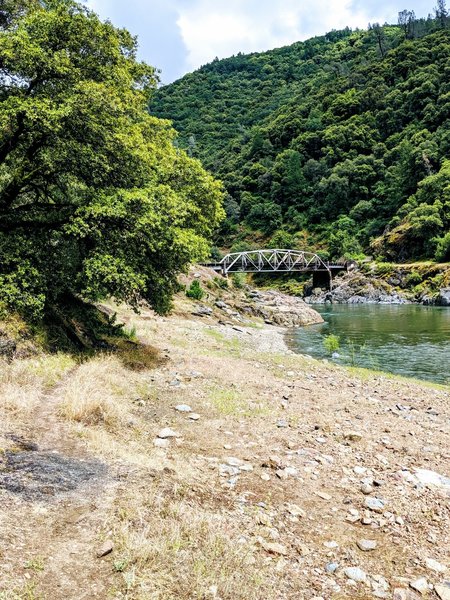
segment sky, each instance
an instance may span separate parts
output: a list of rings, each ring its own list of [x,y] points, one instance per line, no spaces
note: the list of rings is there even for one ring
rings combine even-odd
[[[434,8],[435,0],[125,0],[84,0],[87,5],[104,19],[109,19],[117,26],[126,28],[139,39],[139,58],[160,69],[162,83],[167,84],[211,61],[216,57],[224,58],[240,52],[244,53],[268,50],[348,26],[366,28],[369,22],[396,23],[399,10],[414,10],[417,16],[427,16]]]

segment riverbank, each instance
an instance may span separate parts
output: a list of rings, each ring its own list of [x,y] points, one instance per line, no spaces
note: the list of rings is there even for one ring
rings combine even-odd
[[[427,305],[450,306],[450,265],[426,262],[406,264],[401,264],[366,262],[350,272],[338,275],[333,282],[333,287],[331,291],[305,286],[305,301],[310,304],[336,303],[341,304],[362,304],[367,303],[394,304],[415,303]]]
[[[249,317],[247,323],[218,322],[217,313],[199,316],[196,303],[180,295],[171,316],[162,319],[144,308],[139,316],[120,308],[120,316],[141,342],[155,346],[154,368],[131,370],[117,356],[101,355],[79,364],[67,355],[42,356],[3,363],[0,378],[1,411],[6,417],[0,424],[0,532],[2,540],[0,589],[5,597],[53,600],[91,598],[264,600],[402,598],[448,598],[448,512],[449,475],[448,388],[356,369],[346,369],[291,353],[284,344],[284,329]]]

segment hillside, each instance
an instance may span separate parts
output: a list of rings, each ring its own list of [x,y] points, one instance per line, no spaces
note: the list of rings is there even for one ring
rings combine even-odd
[[[450,33],[448,19],[409,20],[402,26],[372,26],[366,31],[337,31],[276,50],[216,60],[173,84],[160,88],[151,99],[150,110],[155,116],[171,119],[179,133],[178,143],[224,181],[228,194],[226,202],[227,219],[216,241],[223,245],[255,237],[257,230],[278,245],[312,244],[332,256],[356,256],[365,251],[394,261],[422,257],[444,260],[450,258],[450,123]]]

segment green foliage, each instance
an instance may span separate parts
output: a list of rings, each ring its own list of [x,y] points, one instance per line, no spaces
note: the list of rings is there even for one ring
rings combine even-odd
[[[196,279],[191,282],[190,286],[186,289],[186,296],[192,299],[199,300],[203,299],[204,293],[204,292],[199,281]]]
[[[233,286],[237,289],[243,289],[246,283],[247,278],[245,273],[234,273],[232,274],[232,278]]]
[[[242,54],[212,63],[170,85],[160,88],[150,102],[151,113],[173,120],[183,147],[188,147],[189,136],[195,135],[198,155],[207,168],[222,179],[227,191],[227,228],[221,229],[221,243],[235,238],[237,221],[270,237],[281,231],[295,235],[299,230],[307,230],[313,238],[329,245],[330,255],[354,257],[374,244],[372,252],[396,260],[435,255],[434,238],[440,238],[449,230],[450,134],[448,124],[450,117],[449,67],[450,61],[450,21],[441,11],[434,18],[417,19],[411,11],[403,11],[398,26],[373,24],[367,31],[345,29],[264,53]]]
[[[436,260],[442,262],[446,261],[450,261],[450,232],[448,232],[442,237],[436,239],[436,249],[435,256]]]
[[[68,295],[79,295],[93,302],[110,295],[135,307],[144,298],[160,313],[168,311],[178,275],[188,263],[208,256],[208,239],[222,217],[220,184],[204,171],[199,162],[174,147],[175,134],[169,123],[147,114],[148,101],[156,87],[157,77],[154,69],[136,60],[136,40],[126,31],[102,22],[84,6],[71,0],[36,1],[8,0],[7,10],[0,13],[0,61],[2,72],[0,80],[0,302],[32,318],[37,318]]]
[[[340,337],[333,334],[329,334],[331,335],[326,336],[323,341],[323,344],[326,350],[330,355],[339,350],[340,346]]]

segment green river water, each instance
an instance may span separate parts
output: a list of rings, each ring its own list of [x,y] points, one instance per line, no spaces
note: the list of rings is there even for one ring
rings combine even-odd
[[[321,358],[327,358],[339,364],[364,367],[450,385],[450,308],[430,307],[419,305],[400,305],[356,304],[354,305],[316,305],[312,306],[324,317],[325,323],[302,328],[295,331],[293,342],[298,352]],[[331,358],[324,345],[324,340],[330,333],[340,337],[339,357]]]

